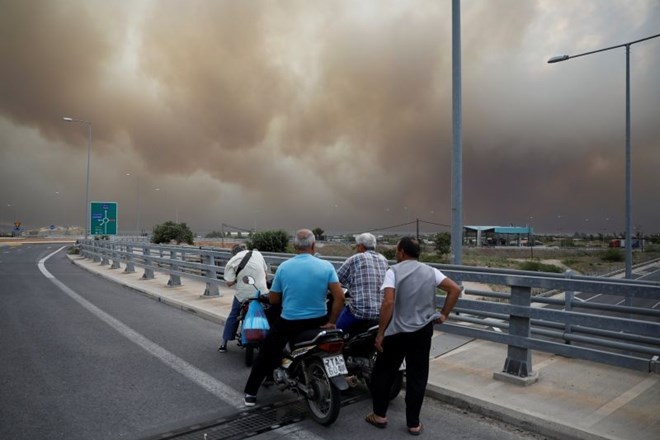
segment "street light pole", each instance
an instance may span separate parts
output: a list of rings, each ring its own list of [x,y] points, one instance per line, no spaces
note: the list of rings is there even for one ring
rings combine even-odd
[[[626,98],[625,102],[626,110],[626,140],[625,163],[625,234],[625,277],[629,279],[632,277],[632,190],[631,177],[632,173],[631,166],[631,126],[630,103],[630,47],[634,44],[654,38],[660,37],[660,33],[652,36],[622,44],[571,56],[567,55],[556,56],[549,59],[547,63],[556,63],[579,57],[622,47],[625,47],[626,55],[626,84],[625,88]]]
[[[462,246],[463,242],[462,193],[462,95],[461,72],[461,39],[460,0],[453,0],[452,5],[452,109],[453,115],[452,119],[453,129],[452,170],[452,210],[451,245],[452,263],[456,265],[462,265]]]
[[[88,128],[87,162],[86,183],[86,189],[85,204],[86,208],[85,231],[85,235],[84,237],[87,241],[90,230],[91,219],[90,216],[90,202],[89,198],[90,180],[90,170],[91,154],[92,132],[92,123],[88,121],[67,117],[63,117],[63,121],[72,122],[86,124]]]

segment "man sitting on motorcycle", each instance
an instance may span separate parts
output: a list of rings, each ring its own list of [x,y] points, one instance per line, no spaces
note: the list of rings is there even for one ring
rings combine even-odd
[[[381,287],[389,265],[385,257],[375,251],[376,245],[376,237],[369,233],[363,233],[356,237],[356,254],[347,259],[337,271],[338,277],[341,284],[349,288],[351,301],[342,311],[337,322],[337,327],[347,334],[357,331],[362,326],[378,320],[383,294]]]
[[[238,319],[241,309],[242,302],[255,295],[255,289],[252,285],[247,284],[242,281],[242,276],[251,276],[255,281],[255,286],[262,292],[267,291],[267,284],[266,280],[268,267],[262,255],[258,250],[254,249],[250,251],[246,250],[245,246],[237,244],[232,249],[232,257],[225,266],[224,274],[224,278],[229,287],[236,285],[236,293],[233,300],[231,310],[225,323],[221,344],[217,350],[222,353],[227,352],[227,343],[235,338],[238,325]]]
[[[335,322],[344,304],[344,294],[332,264],[314,256],[315,248],[315,236],[309,229],[300,229],[294,237],[294,248],[297,255],[281,264],[277,269],[269,295],[270,304],[282,304],[281,318],[272,326],[253,366],[244,390],[244,402],[246,406],[254,406],[256,402],[256,395],[260,386],[266,377],[278,364],[282,356],[282,352],[288,341],[304,330],[319,328],[335,328]],[[333,297],[332,308],[328,317],[326,302],[328,289]]]

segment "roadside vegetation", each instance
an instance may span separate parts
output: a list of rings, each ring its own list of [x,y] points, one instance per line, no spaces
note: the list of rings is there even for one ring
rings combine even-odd
[[[536,236],[533,242],[542,244],[538,246],[505,247],[501,246],[467,246],[463,248],[462,264],[467,266],[497,268],[555,273],[564,273],[567,269],[586,276],[597,276],[623,270],[625,266],[624,248],[608,248],[610,237],[600,235],[590,236],[577,234],[571,237]],[[450,252],[451,236],[447,231],[421,237],[422,253],[420,260],[430,263],[451,264]],[[318,239],[317,250],[322,256],[350,257],[354,252],[354,236],[328,236],[322,228],[317,227],[313,231]],[[270,252],[293,252],[291,241],[286,231],[263,231],[252,234],[246,239],[248,247]],[[635,249],[633,253],[633,265],[647,261],[660,258],[660,235],[656,235],[645,237],[645,249]],[[400,235],[379,235],[377,250],[389,260],[395,260],[395,247]],[[226,235],[229,240],[241,237]],[[203,243],[208,246],[214,243]]]
[[[599,247],[590,248],[572,247],[565,248],[545,247],[525,247],[516,248],[510,247],[465,247],[463,251],[463,264],[468,266],[561,273],[567,270],[571,270],[579,274],[590,276],[602,275],[625,269],[625,255],[622,249]],[[434,243],[426,243],[423,247],[423,251],[420,259],[426,263],[451,264],[449,252],[439,254]],[[350,256],[355,251],[351,243],[322,243],[318,250],[322,255],[331,256]],[[660,258],[660,249],[649,245],[650,249],[642,251],[637,250],[633,251],[633,264]],[[394,260],[395,244],[378,244],[378,250],[389,260]]]

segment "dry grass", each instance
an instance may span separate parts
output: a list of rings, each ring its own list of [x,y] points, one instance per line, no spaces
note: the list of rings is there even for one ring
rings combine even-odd
[[[570,248],[465,248],[463,255],[463,264],[469,266],[499,268],[520,269],[523,262],[534,261],[559,267],[561,270],[570,269],[580,274],[587,275],[601,275],[615,271],[624,269],[625,265],[624,261],[618,262],[610,262],[602,260],[605,250],[600,249],[590,250]],[[348,257],[354,253],[354,247],[348,244],[334,243],[323,243],[319,250],[322,255]],[[660,252],[637,252],[633,252],[633,264],[639,263],[653,259],[660,258]],[[439,257],[427,245],[427,251],[422,255],[422,260],[440,263],[450,263],[447,256]]]

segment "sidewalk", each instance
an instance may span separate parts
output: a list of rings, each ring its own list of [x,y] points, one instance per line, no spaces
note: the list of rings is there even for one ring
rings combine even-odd
[[[446,347],[437,353],[444,353],[432,360],[427,395],[479,414],[492,417],[551,438],[572,439],[660,440],[660,376],[537,352],[532,354],[533,370],[540,373],[538,382],[525,388],[493,379],[493,373],[502,371],[508,347],[499,344],[478,340],[464,343],[455,336],[439,332],[433,346]],[[123,273],[124,268],[114,269],[71,254],[69,259],[75,264],[108,279],[122,284],[165,303],[199,315],[215,322],[224,323],[233,299],[233,290],[220,285],[220,297],[204,297],[205,283],[182,278],[182,286],[167,287],[168,276],[156,272],[154,280],[142,280],[142,269],[130,274]]]

